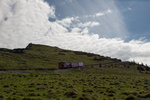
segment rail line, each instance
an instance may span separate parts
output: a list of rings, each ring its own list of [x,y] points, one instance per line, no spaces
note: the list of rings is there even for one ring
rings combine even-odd
[[[59,71],[67,70],[69,68],[65,69],[53,69],[55,68],[51,69],[53,68],[48,68],[42,69],[38,68],[40,69],[30,69],[32,70],[28,69],[0,69],[0,73],[28,73],[41,72],[46,72]],[[109,65],[119,65],[117,64],[126,65],[130,64],[127,62],[116,62],[118,63],[114,62],[108,62],[110,63],[105,63],[95,64],[91,64],[85,65],[82,67],[80,68],[87,68],[96,66],[103,67]]]

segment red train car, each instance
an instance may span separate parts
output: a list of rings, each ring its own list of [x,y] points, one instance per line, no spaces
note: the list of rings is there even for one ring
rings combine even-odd
[[[58,66],[60,70],[61,69],[70,68],[70,64],[64,61],[63,62],[59,62]]]
[[[62,63],[61,61],[58,65],[58,68],[61,69],[71,68],[75,68],[82,67],[83,66],[83,62],[76,62],[68,63],[64,61]]]

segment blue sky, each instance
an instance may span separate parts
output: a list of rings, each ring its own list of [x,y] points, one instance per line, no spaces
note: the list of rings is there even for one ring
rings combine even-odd
[[[119,6],[120,11],[123,15],[124,16],[124,20],[130,33],[130,39],[134,38],[137,39],[143,37],[149,41],[150,41],[150,0],[118,0],[117,3],[118,8]]]
[[[83,16],[96,13],[105,11],[106,9],[117,10],[111,5],[113,1],[114,1],[115,5],[121,14],[123,22],[124,22],[126,29],[128,32],[124,33],[119,31],[112,31],[112,34],[111,31],[105,31],[110,29],[105,29],[105,27],[106,25],[109,26],[107,25],[109,24],[104,24],[105,26],[94,27],[90,30],[91,32],[100,34],[100,36],[108,38],[119,37],[125,37],[124,40],[127,41],[135,39],[135,40],[140,39],[144,39],[148,41],[150,41],[150,0],[47,0],[48,1],[50,5],[54,5],[56,12],[55,12],[58,19],[61,19],[66,17],[79,16]],[[106,22],[100,20],[106,20],[106,19],[102,17],[97,19],[87,18],[81,19],[81,21],[92,21],[94,20],[100,22],[102,24]],[[109,17],[109,14],[108,16],[104,16],[107,17],[111,20]],[[115,32],[119,32],[120,33],[115,33]],[[115,35],[118,34],[120,35]],[[125,36],[123,35],[126,34]],[[114,18],[116,18],[115,16]],[[122,31],[124,31],[123,29]],[[105,33],[106,32],[108,33]]]

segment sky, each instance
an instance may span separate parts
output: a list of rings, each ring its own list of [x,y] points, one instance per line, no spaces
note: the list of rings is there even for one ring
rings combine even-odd
[[[120,11],[124,17],[124,21],[126,25],[129,32],[130,32],[130,36],[128,40],[134,39],[138,39],[143,38],[148,41],[150,41],[150,10],[149,12],[150,7],[149,4],[150,6],[150,1],[148,0],[118,0],[116,3],[118,7],[120,10]]]
[[[150,65],[150,29],[150,11],[149,13],[150,5],[150,0],[1,0],[0,3],[0,48],[23,48],[30,43],[35,43],[42,44],[59,47],[65,49],[81,51],[94,53],[114,58],[118,58],[124,61],[134,61],[145,64]]]

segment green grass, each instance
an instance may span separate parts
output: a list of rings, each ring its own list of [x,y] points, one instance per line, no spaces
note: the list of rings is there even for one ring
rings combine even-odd
[[[58,69],[58,62],[66,60],[68,62],[82,62],[86,65],[91,64],[102,64],[112,62],[117,62],[115,63],[121,62],[121,60],[115,59],[94,54],[76,51],[65,50],[55,47],[33,44],[29,44],[25,49],[23,53],[14,53],[10,51],[12,50],[7,51],[1,50],[0,53],[0,70],[6,70],[6,73],[0,73],[0,100],[150,100],[150,75],[149,68],[145,66],[136,64],[134,63],[128,62],[121,64],[109,64],[101,67],[97,66],[91,66],[87,68],[75,69],[61,69],[63,70]],[[36,70],[31,73],[11,73],[7,71],[13,69],[57,69],[55,70],[50,70],[44,71]],[[138,66],[139,69],[143,68],[144,70],[137,70]]]
[[[43,45],[30,44],[26,47],[28,48],[25,48],[24,53],[15,53],[3,51],[0,51],[0,69],[39,69],[54,68],[58,68],[58,64],[60,61],[75,62],[80,62],[82,61],[85,65],[90,64],[105,63],[113,61],[113,59],[107,57],[107,58],[102,56],[88,53],[81,52],[75,51],[66,50],[60,49],[56,47],[45,46]],[[100,60],[94,60],[94,58],[98,58]]]
[[[76,69],[70,69],[58,71],[51,71],[47,73],[42,72],[21,74],[10,73],[0,74],[0,100],[6,100],[4,99],[11,100],[149,100],[150,98],[150,75],[148,74],[140,73],[137,71],[133,69],[128,68],[124,68],[123,66],[118,67],[111,67],[113,68],[106,67],[98,68],[100,67],[95,67],[87,69],[82,70]]]

